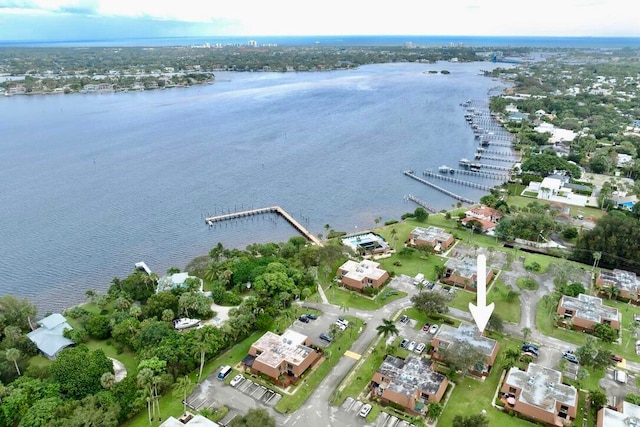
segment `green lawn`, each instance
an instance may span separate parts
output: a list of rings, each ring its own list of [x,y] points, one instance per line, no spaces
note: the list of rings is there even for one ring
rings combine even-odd
[[[436,273],[435,268],[439,265],[443,265],[446,260],[445,258],[435,255],[430,255],[426,257],[416,250],[411,256],[403,256],[396,254],[393,255],[389,258],[379,260],[382,268],[397,275],[404,274],[408,276],[415,277],[418,273],[422,273],[429,280],[436,280]],[[398,262],[401,265],[393,265]]]
[[[127,351],[118,354],[117,350],[114,346],[107,344],[107,341],[103,341],[92,339],[90,339],[86,344],[91,350],[102,349],[107,356],[118,360],[124,364],[128,375],[136,375],[137,371],[138,361],[134,353]]]
[[[386,287],[374,298],[370,298],[362,295],[357,292],[338,287],[336,284],[332,284],[330,288],[324,291],[330,303],[342,307],[367,310],[376,310],[393,301],[403,298],[407,295],[405,292]]]
[[[224,353],[217,358],[205,364],[202,376],[203,379],[220,368],[220,366],[226,365],[235,366],[246,356],[250,347],[264,332],[256,332]],[[169,416],[180,417],[183,412],[182,395],[175,395],[170,391],[163,395],[160,399],[161,419],[166,420]],[[125,427],[139,427],[158,426],[161,422],[156,420],[151,424],[149,424],[147,411],[145,410],[124,424]],[[194,388],[197,381],[197,370],[189,375],[194,384]]]
[[[344,352],[350,348],[353,343],[357,338],[357,332],[363,324],[360,319],[348,316],[344,316],[350,323],[349,327],[345,332],[338,336],[334,342],[328,346],[325,352],[326,358],[323,363],[319,365],[315,371],[309,372],[295,385],[295,393],[292,395],[283,394],[282,397],[275,407],[278,412],[285,413],[291,413],[295,411],[303,404],[330,372],[337,362],[344,356]]]
[[[500,316],[504,321],[514,323],[519,323],[520,319],[520,303],[518,297],[508,303],[507,298],[509,288],[503,282],[498,279],[491,284],[487,294],[487,303],[494,302],[495,306],[494,312]],[[468,306],[469,302],[476,303],[477,297],[476,293],[460,289],[456,289],[454,300],[448,305],[468,312]]]

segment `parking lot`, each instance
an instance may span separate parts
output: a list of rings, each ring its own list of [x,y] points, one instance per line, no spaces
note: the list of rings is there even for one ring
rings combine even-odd
[[[387,427],[414,427],[414,425],[407,422],[385,412],[381,412],[372,424],[368,424],[365,419],[358,414],[365,403],[359,400],[348,397],[341,406],[341,410],[348,414],[350,420],[347,426],[364,426]]]
[[[636,384],[636,376],[628,374],[626,383],[617,382],[614,377],[615,368],[607,368],[606,370],[605,377],[600,380],[599,385],[607,391],[608,401],[610,405],[615,405],[622,401],[628,393],[639,394],[640,392],[638,387]]]
[[[423,324],[418,325],[416,320],[409,318],[407,322],[403,323],[399,318],[396,324],[399,331],[398,338],[399,336],[399,344],[404,338],[410,342],[414,340],[416,344],[422,343],[426,346],[430,343],[434,335],[434,334],[427,332],[422,330]]]
[[[318,347],[325,347],[329,345],[329,343],[319,338],[322,333],[328,334],[330,326],[335,323],[339,316],[328,313],[321,313],[316,320],[309,320],[308,324],[296,319],[290,328],[291,329],[307,336],[311,339],[312,343]]]
[[[281,399],[281,395],[270,390],[263,386],[256,383],[245,377],[246,378],[234,387],[246,395],[251,397],[262,404],[273,407]]]

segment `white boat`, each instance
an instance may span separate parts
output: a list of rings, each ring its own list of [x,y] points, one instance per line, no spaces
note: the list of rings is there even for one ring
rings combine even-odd
[[[174,328],[177,330],[187,329],[193,327],[200,326],[200,319],[182,318],[174,320]]]

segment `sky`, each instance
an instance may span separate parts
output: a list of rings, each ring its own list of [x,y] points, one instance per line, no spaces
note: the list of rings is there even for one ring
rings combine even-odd
[[[368,0],[326,0],[319,2],[295,0],[0,0],[0,41],[41,40],[89,40],[148,37],[328,35],[428,35],[515,36],[640,36],[635,0],[541,0],[522,2],[511,0],[399,0],[388,3]]]

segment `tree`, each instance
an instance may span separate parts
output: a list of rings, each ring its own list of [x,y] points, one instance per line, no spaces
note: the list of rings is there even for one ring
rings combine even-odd
[[[503,320],[499,315],[494,312],[490,317],[488,322],[487,325],[487,329],[497,332],[501,333],[504,329],[504,324]]]
[[[429,419],[434,420],[438,418],[442,413],[443,412],[443,408],[441,404],[437,403],[430,403],[428,408],[427,411],[427,415]]]
[[[17,362],[21,355],[20,351],[18,349],[14,348],[10,348],[5,351],[5,356],[8,361],[13,362],[18,375],[20,377],[21,373]]]
[[[477,350],[470,344],[466,342],[460,342],[449,346],[448,348],[438,350],[441,359],[453,370],[460,371],[465,375],[468,370],[482,371],[485,361],[485,356]]]
[[[5,326],[11,325],[19,327],[22,331],[30,331],[34,329],[31,320],[37,313],[37,309],[36,306],[26,299],[19,298],[12,295],[2,295],[0,298],[0,324],[3,330]]]
[[[428,314],[440,313],[444,313],[448,312],[447,302],[449,302],[451,297],[447,294],[430,291],[411,296],[411,301],[414,305],[415,308]]]
[[[237,416],[231,421],[230,426],[233,427],[276,427],[276,423],[275,419],[271,416],[267,410],[263,408],[257,408],[255,409],[251,409],[243,416]]]
[[[454,417],[452,427],[489,427],[489,420],[482,414],[477,414],[475,415],[470,415],[465,417],[461,415],[457,415]]]
[[[521,329],[521,333],[522,331],[524,341],[528,341],[528,339],[531,335],[532,331],[529,327],[525,327]]]
[[[582,294],[586,293],[586,291],[584,287],[581,283],[576,282],[569,285],[561,286],[559,289],[562,294],[574,297],[576,297],[580,294]]]
[[[74,348],[68,348],[59,353],[57,357],[49,368],[52,379],[60,383],[60,392],[70,398],[78,400],[101,391],[102,387],[100,382],[102,375],[107,372],[113,373],[113,364],[111,360],[107,358],[102,349],[91,351],[84,344]]]
[[[436,279],[440,279],[444,274],[446,270],[446,267],[443,265],[436,265],[435,264],[434,269],[436,275]]]
[[[209,325],[207,325],[202,328],[195,331],[194,335],[195,341],[195,345],[194,349],[195,353],[200,355],[200,366],[198,378],[201,378],[205,360],[206,353],[214,349],[216,352],[222,342],[222,337],[218,329]]]
[[[114,386],[115,382],[115,376],[113,373],[109,372],[105,372],[101,377],[100,381],[102,386],[105,390],[109,390]]]
[[[382,335],[383,338],[386,339],[388,335],[396,336],[400,333],[396,325],[392,320],[386,319],[382,319],[383,323],[377,326],[376,330],[378,335]]]
[[[594,328],[594,334],[599,338],[606,342],[610,343],[615,341],[618,337],[618,332],[609,325],[605,324],[598,323]]]
[[[191,391],[193,384],[189,376],[185,375],[185,376],[178,378],[174,386],[174,393],[178,393],[182,394],[183,398],[183,412],[186,412],[186,403],[187,393]]]
[[[592,409],[595,409],[596,412],[607,404],[607,395],[603,391],[599,390],[589,390],[589,397],[591,404]]]
[[[414,217],[417,221],[422,222],[426,222],[428,219],[429,215],[425,208],[420,206],[415,209],[414,213]]]

